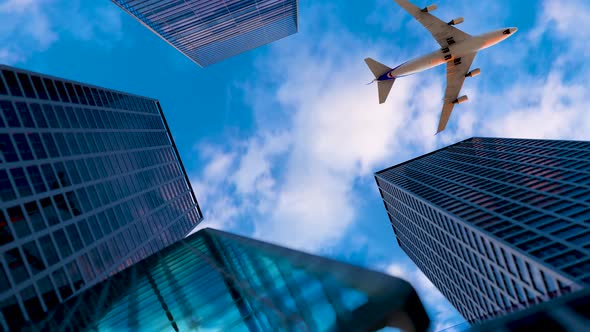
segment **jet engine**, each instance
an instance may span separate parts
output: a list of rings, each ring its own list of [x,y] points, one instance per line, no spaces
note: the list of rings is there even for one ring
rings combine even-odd
[[[448,21],[448,25],[457,25],[464,22],[464,18],[463,17],[459,17],[454,19],[449,22]]]
[[[477,68],[469,72],[464,76],[466,77],[474,77],[480,74],[481,72],[480,68]]]
[[[465,95],[462,96],[453,101],[453,104],[460,104],[466,102],[468,99],[469,98]]]
[[[432,4],[432,5],[427,6],[420,10],[423,12],[428,13],[433,11],[437,9],[437,5],[436,4]]]

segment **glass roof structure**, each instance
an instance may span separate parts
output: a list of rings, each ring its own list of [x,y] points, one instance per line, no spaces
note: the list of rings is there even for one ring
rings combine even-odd
[[[414,331],[425,331],[429,325],[429,319],[416,293],[408,282],[388,275],[223,232],[210,229],[204,229],[111,277],[79,296],[70,300],[34,328],[52,330],[66,329],[100,331],[132,330],[137,331],[365,331],[391,326]]]

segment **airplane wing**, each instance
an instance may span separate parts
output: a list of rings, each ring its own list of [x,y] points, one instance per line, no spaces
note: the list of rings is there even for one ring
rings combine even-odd
[[[418,7],[407,0],[393,0],[409,13],[425,27],[433,36],[440,46],[444,48],[450,45],[470,38],[470,35],[450,25],[427,12],[424,12]]]
[[[455,105],[454,101],[457,99],[467,74],[476,55],[476,53],[472,53],[472,54],[447,62],[447,83],[445,92],[443,108],[440,117],[437,134],[445,129],[453,109]]]

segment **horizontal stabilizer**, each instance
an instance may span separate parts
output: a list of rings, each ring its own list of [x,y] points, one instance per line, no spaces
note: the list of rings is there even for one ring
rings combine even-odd
[[[378,80],[378,85],[379,103],[382,104],[385,102],[389,94],[394,83],[395,79],[389,79],[391,80],[379,81]]]
[[[369,68],[372,72],[374,74],[375,78],[378,78],[392,69],[376,61],[371,58],[365,58],[365,61]]]

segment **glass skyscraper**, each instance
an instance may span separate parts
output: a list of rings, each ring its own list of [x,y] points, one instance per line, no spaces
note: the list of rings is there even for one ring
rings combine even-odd
[[[111,277],[77,297],[67,301],[44,320],[36,324],[33,328],[50,330],[61,329],[107,331],[313,331],[367,331],[393,326],[409,331],[425,331],[429,325],[429,319],[416,293],[409,283],[395,277],[216,230],[204,229]]]
[[[16,322],[39,318],[50,308],[84,289],[187,235],[202,218],[199,208],[160,107],[157,100],[138,96],[4,66],[0,66],[0,319],[0,330],[6,330]]]
[[[468,321],[473,322],[500,315],[582,288],[590,284],[590,142],[491,138],[472,138],[375,173],[375,177],[399,245]]]
[[[188,0],[184,1],[170,0],[112,0],[114,3],[193,61],[203,67],[293,34],[298,31],[298,0]]]

